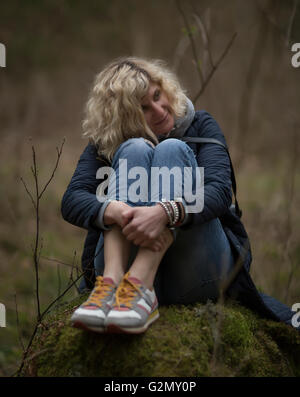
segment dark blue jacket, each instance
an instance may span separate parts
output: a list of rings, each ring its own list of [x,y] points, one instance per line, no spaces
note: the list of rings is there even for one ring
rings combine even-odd
[[[238,300],[243,304],[258,312],[263,316],[274,320],[281,321],[291,325],[291,319],[295,313],[287,306],[273,298],[259,292],[256,288],[249,273],[252,259],[248,236],[240,219],[230,208],[232,201],[232,183],[230,161],[226,150],[220,145],[212,143],[199,144],[193,143],[188,143],[196,155],[198,165],[205,168],[204,179],[204,207],[202,212],[191,216],[189,223],[184,228],[196,223],[203,223],[217,217],[220,219],[235,256],[237,273],[226,291],[228,296]],[[88,230],[82,257],[82,266],[84,273],[85,286],[89,289],[93,288],[95,279],[93,262],[97,243],[101,232],[94,224],[102,204],[96,199],[96,189],[100,182],[96,177],[96,173],[99,168],[108,164],[98,156],[96,147],[92,144],[88,144],[81,156],[74,174],[63,197],[61,209],[63,218],[70,223]],[[193,121],[184,136],[192,137],[213,138],[226,145],[224,136],[216,121],[206,111],[197,111]]]

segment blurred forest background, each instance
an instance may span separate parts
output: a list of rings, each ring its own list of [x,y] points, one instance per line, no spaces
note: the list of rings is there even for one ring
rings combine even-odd
[[[291,66],[291,44],[300,41],[300,3],[296,0],[159,0],[26,0],[11,0],[0,3],[0,42],[6,45],[6,68],[0,68],[0,302],[6,305],[7,328],[0,328],[0,375],[8,376],[16,371],[33,330],[37,315],[35,261],[39,261],[39,275],[40,311],[44,310],[77,276],[86,231],[66,223],[60,215],[60,201],[87,141],[81,138],[81,124],[84,106],[95,75],[111,59],[124,55],[132,55],[164,59],[177,72],[189,96],[194,99],[196,108],[209,111],[222,128],[231,152],[238,185],[238,199],[243,212],[243,220],[251,238],[253,258],[251,273],[259,289],[290,305],[300,301],[300,202],[299,187],[300,69]],[[35,149],[40,191],[49,179],[54,169],[57,157],[56,147],[61,147],[64,137],[65,141],[57,170],[39,202],[39,244],[35,260],[33,254],[36,241],[36,212],[23,183],[35,195],[35,181],[32,174],[33,158],[32,145]],[[61,299],[70,300],[78,294],[75,285]]]

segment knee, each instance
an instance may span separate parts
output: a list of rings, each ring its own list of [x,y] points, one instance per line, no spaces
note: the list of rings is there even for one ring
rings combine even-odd
[[[178,139],[174,138],[169,138],[164,140],[158,144],[157,148],[162,148],[166,149],[171,148],[179,148],[179,149],[185,146],[186,145],[185,142],[182,141]]]
[[[130,138],[121,144],[118,148],[114,155],[112,165],[113,163],[113,167],[117,163],[119,159],[132,159],[138,163],[142,162],[146,159],[151,158],[154,150],[150,144],[143,138]]]
[[[149,143],[143,138],[130,138],[124,142],[119,146],[118,150],[120,149],[123,151],[135,151],[137,150],[142,151],[146,151],[150,149],[151,149],[151,147]]]
[[[154,155],[153,164],[164,164],[170,166],[178,166],[197,167],[197,162],[193,150],[184,142],[178,139],[172,138],[163,141],[156,146]]]
[[[178,139],[172,138],[170,138],[165,140],[158,144],[156,148],[156,152],[163,152],[161,153],[168,152],[172,153],[176,152],[183,153],[187,153],[187,151],[191,150],[188,145],[184,142]]]

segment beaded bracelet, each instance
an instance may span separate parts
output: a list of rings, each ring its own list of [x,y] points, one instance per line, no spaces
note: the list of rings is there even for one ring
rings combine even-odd
[[[177,227],[180,226],[183,222],[185,218],[185,208],[183,203],[181,202],[183,201],[178,201],[176,202],[178,207],[179,207],[179,216],[180,214],[178,222],[173,226]]]
[[[167,215],[169,221],[168,223],[168,227],[171,228],[178,227],[183,221],[185,217],[185,212],[184,207],[181,201],[173,201],[175,200],[167,201],[163,200],[157,203],[163,207]]]
[[[162,201],[158,202],[158,204],[160,204],[162,206],[166,213],[169,220],[168,224],[171,224],[173,219],[172,217],[172,213],[168,206],[166,202],[160,202]]]
[[[183,222],[185,218],[185,209],[183,204],[181,203],[183,202],[177,202],[177,204],[179,207],[180,216],[178,222],[173,226],[176,227],[180,226]]]
[[[170,203],[173,209],[173,216],[174,214],[172,222],[173,223],[169,226],[173,226],[178,222],[179,218],[179,210],[176,202],[174,201],[170,201]]]

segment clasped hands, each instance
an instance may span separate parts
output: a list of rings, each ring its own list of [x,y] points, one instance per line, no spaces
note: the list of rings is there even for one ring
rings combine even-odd
[[[160,251],[167,248],[172,243],[173,239],[172,233],[166,226],[168,222],[168,218],[164,210],[160,205],[132,207],[125,203],[120,201],[112,201],[106,208],[104,215],[104,222],[106,225],[117,224],[120,226],[123,234],[127,239],[136,245],[148,248],[154,251]]]

